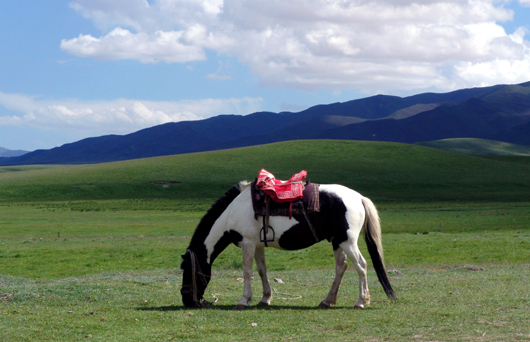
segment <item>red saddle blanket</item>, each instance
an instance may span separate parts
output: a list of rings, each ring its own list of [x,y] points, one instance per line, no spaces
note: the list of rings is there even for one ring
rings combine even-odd
[[[256,184],[263,192],[271,197],[274,201],[279,203],[286,202],[291,202],[302,198],[304,187],[302,180],[307,176],[307,172],[304,170],[292,176],[289,180],[285,181],[277,180],[272,173],[262,169],[259,173]]]

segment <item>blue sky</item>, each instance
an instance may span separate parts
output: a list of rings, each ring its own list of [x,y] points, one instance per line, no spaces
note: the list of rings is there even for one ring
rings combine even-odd
[[[240,0],[76,0],[60,1],[1,0],[0,5],[0,147],[29,150],[52,148],[88,137],[109,134],[125,134],[170,121],[193,120],[224,114],[247,114],[257,111],[299,111],[317,104],[341,102],[377,94],[405,96],[428,91],[442,92],[469,87],[530,82],[530,0],[506,1],[480,0],[465,1],[455,0],[389,0],[385,1],[295,0],[244,1]]]

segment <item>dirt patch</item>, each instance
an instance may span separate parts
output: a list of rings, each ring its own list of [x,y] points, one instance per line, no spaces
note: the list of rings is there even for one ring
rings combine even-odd
[[[0,295],[0,301],[9,302],[11,301],[11,297],[14,295],[11,293],[12,294],[8,294]]]
[[[462,268],[470,271],[486,271],[484,270],[486,269],[482,268],[472,265],[471,265],[466,264],[462,266]]]
[[[169,180],[171,181],[151,181],[150,184],[161,186],[163,187],[161,188],[168,188],[172,185],[179,184],[183,182],[177,181]]]

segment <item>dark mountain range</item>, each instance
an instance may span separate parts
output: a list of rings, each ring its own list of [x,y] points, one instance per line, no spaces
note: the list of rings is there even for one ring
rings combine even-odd
[[[490,87],[466,89],[441,94],[427,93],[402,98],[394,96],[379,95],[347,102],[315,106],[298,113],[284,112],[280,113],[260,112],[247,115],[221,115],[204,120],[169,123],[153,127],[123,136],[111,135],[86,139],[49,150],[39,150],[17,157],[0,159],[0,165],[94,163],[248,146],[281,141],[304,139],[343,139],[388,141],[412,143],[452,138],[478,138],[530,145],[530,82],[518,85],[499,85]]]
[[[495,140],[500,141],[507,142],[520,145],[530,145],[530,123],[520,125],[504,130],[499,133],[492,136],[490,140]]]
[[[477,97],[455,106],[443,105],[432,110],[420,113],[411,117],[399,120],[387,119],[365,122],[327,130],[314,138],[325,138],[355,140],[365,140],[388,141],[408,143],[412,143],[452,138],[479,138],[488,139],[502,131],[514,128],[529,121],[530,117],[509,114],[486,103]]]

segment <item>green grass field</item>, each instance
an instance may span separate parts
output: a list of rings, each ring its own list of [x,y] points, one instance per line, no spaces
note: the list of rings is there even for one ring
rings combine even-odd
[[[312,340],[319,338],[336,341],[455,341],[470,340],[493,341],[530,341],[528,280],[530,276],[530,170],[526,158],[472,157],[412,145],[342,141],[301,141],[222,151],[93,165],[0,168],[0,328],[2,341],[172,341]],[[350,266],[341,287],[338,305],[330,310],[315,309],[331,286],[334,268],[331,244],[324,242],[305,250],[290,252],[270,249],[266,251],[270,279],[281,278],[285,284],[272,283],[277,293],[270,308],[231,311],[243,293],[240,249],[230,246],[214,264],[214,276],[205,296],[220,299],[214,307],[197,310],[185,310],[180,303],[180,257],[205,210],[232,185],[243,179],[253,179],[262,166],[283,179],[305,168],[315,183],[343,183],[373,199],[381,214],[386,263],[399,300],[391,304],[386,298],[372,270],[368,271],[373,303],[363,311],[351,310],[357,298],[357,276]],[[256,278],[253,286],[255,299],[260,297],[261,286]],[[364,242],[360,242],[361,252],[369,260]]]

